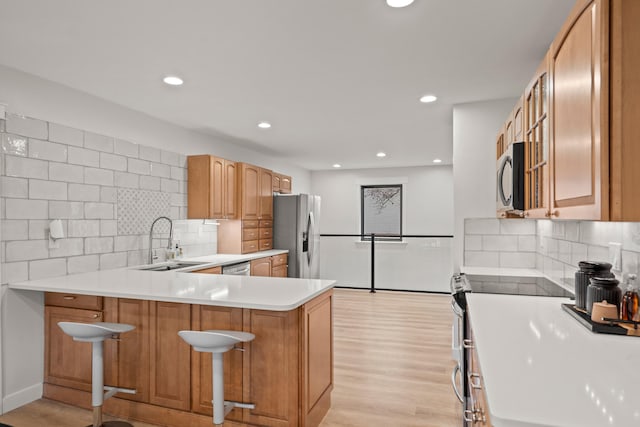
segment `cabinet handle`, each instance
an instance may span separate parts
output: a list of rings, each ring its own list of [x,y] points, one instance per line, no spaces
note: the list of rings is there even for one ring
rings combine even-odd
[[[551,211],[547,211],[545,214],[545,217],[549,218],[550,217],[559,217],[559,212],[560,211],[556,210],[552,212]]]
[[[475,411],[469,410],[465,410],[463,415],[464,421],[469,422],[475,423],[477,421]]]
[[[468,376],[469,384],[472,389],[482,389],[481,380],[481,378],[480,374],[474,373],[469,373]]]
[[[473,341],[470,339],[464,339],[463,342],[463,348],[468,349],[473,349],[474,347]]]
[[[74,300],[77,298],[74,296],[64,296],[63,299],[66,300]]]
[[[91,317],[95,319],[96,319],[100,317],[102,315],[98,314],[95,314]]]

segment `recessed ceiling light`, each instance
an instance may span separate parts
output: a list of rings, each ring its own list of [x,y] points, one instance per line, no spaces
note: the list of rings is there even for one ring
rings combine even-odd
[[[441,159],[437,158],[433,160],[433,163],[441,163],[442,161]]]
[[[434,95],[425,95],[420,98],[420,102],[425,103],[429,103],[433,102],[437,100],[437,97]]]
[[[179,77],[175,76],[166,76],[163,80],[166,84],[174,86],[178,86],[183,84],[183,80]]]
[[[386,156],[386,153],[382,152],[378,152],[376,155],[376,156],[381,158]]]
[[[395,8],[400,8],[405,7],[411,4],[415,0],[386,0],[388,6]]]
[[[341,168],[341,164],[336,164],[338,163],[332,165],[334,166],[332,167],[337,168]]]
[[[258,125],[258,127],[263,129],[267,129],[271,127],[271,124],[267,122],[260,122]]]

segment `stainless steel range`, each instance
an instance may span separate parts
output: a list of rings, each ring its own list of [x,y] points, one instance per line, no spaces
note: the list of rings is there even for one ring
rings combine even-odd
[[[456,363],[451,378],[453,389],[463,408],[463,426],[472,426],[481,421],[482,415],[478,413],[471,396],[471,384],[470,377],[473,373],[469,371],[472,344],[469,336],[468,309],[466,294],[470,292],[533,296],[539,296],[573,298],[574,294],[559,285],[543,277],[489,276],[457,274],[451,278],[450,285],[452,297],[451,307],[455,315],[452,328],[452,357]]]

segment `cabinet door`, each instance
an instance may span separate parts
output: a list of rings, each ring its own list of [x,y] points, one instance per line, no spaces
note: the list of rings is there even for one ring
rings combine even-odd
[[[552,79],[552,130],[553,134],[551,159],[551,216],[561,218],[603,220],[608,220],[608,66],[608,15],[601,0],[596,0],[578,5],[552,45],[551,71]]]
[[[260,190],[259,186],[260,172],[260,168],[255,166],[243,163],[240,167],[241,187],[241,215],[242,219],[259,219],[260,201]]]
[[[192,388],[193,392],[191,405],[194,412],[212,416],[213,383],[212,372],[212,358],[210,353],[203,353],[192,350],[191,354],[192,366]],[[193,330],[234,330],[241,331],[243,326],[242,321],[242,309],[238,308],[212,306],[192,305]],[[242,352],[232,350],[224,353],[224,384],[225,400],[242,401],[242,371],[243,365]],[[236,408],[225,417],[231,420],[242,421],[242,409]]]
[[[224,218],[229,219],[236,219],[238,215],[237,208],[237,196],[238,192],[237,183],[237,169],[236,162],[225,160],[224,163],[224,193]]]
[[[281,175],[277,173],[274,172],[273,174],[273,178],[272,183],[273,183],[272,190],[274,193],[279,193],[281,189]]]
[[[61,307],[45,306],[45,382],[58,385],[91,392],[92,343],[75,341],[60,329],[58,322],[69,322],[92,323],[102,321],[102,312],[98,311]]]
[[[274,427],[286,427],[299,425],[299,366],[299,310],[280,312],[245,309],[243,313],[244,330],[255,334],[256,338],[249,343],[245,344],[243,380],[243,401],[256,404],[256,409],[245,409],[244,420],[246,424]]]
[[[213,175],[211,165],[212,156],[206,155],[198,155],[196,156],[189,156],[187,160],[188,177],[187,184],[187,217],[196,219],[209,218],[212,207],[212,189],[211,187]]]
[[[191,273],[195,273],[214,274],[222,274],[222,267],[220,266],[215,266],[217,267],[213,267],[197,270],[191,271]]]
[[[285,194],[290,194],[292,191],[292,178],[289,176],[281,175],[280,178],[280,193]]]
[[[250,263],[251,272],[251,276],[256,276],[271,277],[271,257],[264,257],[266,258],[261,258],[253,260]]]
[[[181,410],[190,410],[190,346],[178,336],[179,330],[191,330],[190,311],[190,305],[186,304],[162,302],[150,302],[151,327],[150,346],[150,403]]]
[[[525,90],[524,105],[524,131],[525,153],[525,210],[528,217],[535,218],[549,217],[549,152],[550,148],[549,127],[549,54],[547,54],[536,71],[534,77]]]
[[[524,116],[523,101],[523,97],[521,97],[518,102],[513,111],[513,142],[523,141],[523,136],[524,138],[523,132]]]
[[[225,197],[224,193],[226,188],[225,183],[225,160],[217,157],[211,157],[211,162],[210,171],[211,175],[210,200],[210,209],[209,218],[224,218],[225,214],[224,204],[225,202]]]
[[[260,198],[259,219],[265,219],[269,220],[273,219],[273,176],[272,171],[260,168],[260,178],[259,182],[260,188]]]
[[[287,265],[281,265],[273,267],[272,266],[271,275],[273,277],[287,277],[288,275],[288,269]]]
[[[105,359],[112,360],[115,368],[113,383],[109,383],[105,374],[105,384],[116,386],[137,390],[135,395],[120,393],[116,396],[120,398],[144,402],[149,402],[149,338],[150,334],[149,325],[149,301],[128,299],[105,298],[105,321],[133,325],[135,329],[120,336],[120,341],[105,341]]]

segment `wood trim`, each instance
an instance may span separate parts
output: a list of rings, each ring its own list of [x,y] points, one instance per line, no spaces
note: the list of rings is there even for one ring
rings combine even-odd
[[[50,306],[56,306],[92,310],[103,310],[103,297],[99,296],[83,295],[68,293],[45,292],[45,300],[44,304]]]

